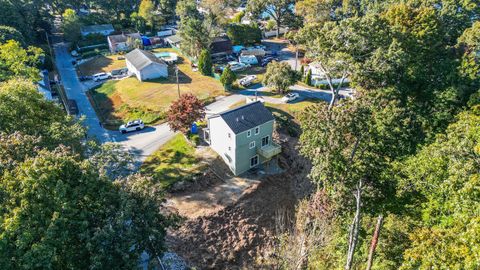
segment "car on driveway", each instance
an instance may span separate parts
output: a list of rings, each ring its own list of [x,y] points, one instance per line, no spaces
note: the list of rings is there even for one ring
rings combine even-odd
[[[239,83],[240,85],[245,87],[251,85],[257,78],[257,76],[253,75],[249,75],[239,80]]]
[[[283,97],[282,100],[282,101],[286,103],[289,102],[293,101],[299,98],[299,94],[297,93],[289,93]]]
[[[137,120],[131,121],[127,123],[122,125],[119,127],[119,131],[123,134],[133,131],[139,131],[143,129],[144,129],[145,126],[142,120],[138,119]]]
[[[232,61],[227,64],[229,65],[231,70],[234,71],[239,71],[247,68],[251,66],[250,65],[241,63],[240,62]]]
[[[94,81],[96,82],[109,79],[111,78],[111,75],[107,73],[103,72],[95,74],[92,76]]]

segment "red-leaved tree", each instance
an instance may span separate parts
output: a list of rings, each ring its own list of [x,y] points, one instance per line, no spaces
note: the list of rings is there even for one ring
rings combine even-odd
[[[205,116],[204,103],[192,94],[188,93],[180,96],[180,98],[172,103],[167,113],[168,113],[167,121],[171,129],[175,131],[180,131],[185,134],[189,131],[190,126],[196,121],[203,118]]]

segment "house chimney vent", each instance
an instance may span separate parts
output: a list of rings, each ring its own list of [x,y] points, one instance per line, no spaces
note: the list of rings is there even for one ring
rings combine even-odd
[[[242,120],[244,120],[244,116],[242,114],[241,118],[242,116]]]
[[[237,123],[239,120],[238,116],[236,119]]]

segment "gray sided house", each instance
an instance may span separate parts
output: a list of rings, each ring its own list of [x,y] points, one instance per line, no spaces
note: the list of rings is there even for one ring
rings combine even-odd
[[[123,33],[119,35],[111,35],[107,37],[108,45],[109,43],[109,48],[112,53],[127,51],[134,48],[136,44],[140,44],[141,46],[142,42],[141,35],[138,33]]]
[[[211,148],[219,154],[235,175],[239,175],[265,162],[270,160],[281,152],[281,147],[273,142],[272,136],[274,125],[274,118],[272,114],[261,102],[257,101],[252,103],[217,114],[207,117],[208,127],[204,132],[206,141],[210,144]]]
[[[153,53],[139,49],[135,49],[125,55],[126,63],[129,73],[134,74],[140,82],[141,81],[163,77],[168,77],[168,65],[162,60],[156,57]]]

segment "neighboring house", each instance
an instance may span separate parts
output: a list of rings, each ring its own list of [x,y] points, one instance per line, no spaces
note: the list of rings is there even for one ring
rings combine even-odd
[[[320,67],[318,62],[313,62],[308,65],[308,69],[305,71],[311,70],[312,76],[312,84],[315,86],[321,84],[327,84],[326,76]],[[332,78],[332,83],[338,83],[342,80],[339,78]],[[349,79],[347,77],[344,81],[344,83],[349,83]]]
[[[47,69],[40,72],[41,79],[37,84],[37,88],[39,92],[43,95],[46,100],[53,100],[52,95],[49,78]]]
[[[140,44],[141,46],[142,42],[142,38],[140,34],[138,33],[133,33],[125,34],[123,33],[119,35],[111,35],[107,38],[109,46],[110,51],[113,53],[124,51],[127,51],[134,48],[136,43]]]
[[[168,77],[168,67],[166,63],[162,60],[158,58],[150,52],[140,49],[136,49],[126,54],[125,58],[127,67],[129,72],[136,75],[137,79],[141,81],[163,77]]]
[[[179,49],[182,39],[178,33],[177,34],[165,38],[166,42],[172,47]]]
[[[115,31],[112,25],[110,24],[103,24],[101,25],[94,25],[82,26],[81,29],[81,35],[85,37],[86,36],[90,34],[100,34],[106,36],[107,36],[111,34]]]
[[[281,147],[272,141],[272,136],[274,124],[274,118],[271,112],[259,101],[257,101],[217,114],[207,117],[208,128],[204,130],[204,138],[210,144],[211,148],[219,154],[235,175],[238,175],[265,162],[270,160],[281,152]]]
[[[233,50],[231,41],[228,37],[224,36],[225,37],[216,37],[212,42],[210,46],[210,51],[213,58],[232,54]]]

